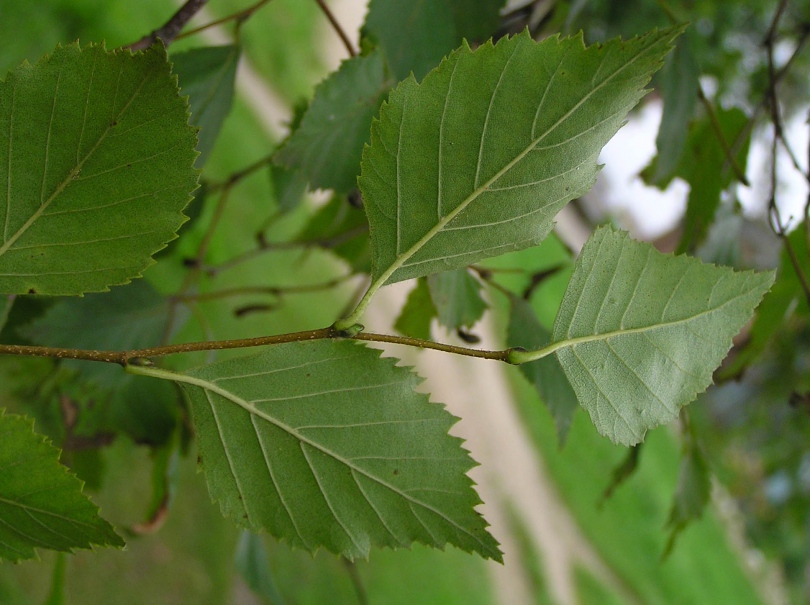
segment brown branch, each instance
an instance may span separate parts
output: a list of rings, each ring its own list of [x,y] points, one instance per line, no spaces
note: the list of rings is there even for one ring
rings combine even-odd
[[[257,238],[258,246],[219,264],[206,266],[205,270],[210,276],[214,276],[221,272],[268,252],[304,248],[312,248],[331,249],[354,238],[368,231],[368,225],[359,225],[346,231],[330,237],[305,240],[296,240],[285,242],[267,242],[261,233]]]
[[[122,365],[150,365],[144,361],[152,358],[184,353],[230,349],[247,348],[287,343],[325,339],[348,338],[355,340],[395,344],[439,351],[478,358],[497,360],[509,363],[512,349],[496,351],[474,349],[407,337],[361,332],[350,336],[332,327],[278,335],[241,339],[185,343],[124,351],[109,351],[21,345],[0,345],[0,355],[34,356],[61,359],[71,359],[111,363]]]
[[[769,87],[768,89],[754,108],[746,125],[738,135],[731,147],[733,153],[738,152],[744,141],[750,134],[758,117],[767,106],[771,98],[771,87],[775,88],[788,73],[810,37],[810,27],[803,27],[795,49],[784,65],[772,74],[769,74]]]
[[[295,294],[310,293],[333,288],[352,278],[356,274],[348,274],[322,283],[291,286],[253,286],[235,287],[194,294],[180,294],[169,298],[179,302],[202,302],[238,296],[255,295],[267,295],[279,297],[289,294]]]
[[[181,39],[201,32],[207,29],[220,25],[229,21],[233,20],[240,24],[250,17],[255,12],[272,0],[261,0],[246,8],[198,27],[180,34],[176,36],[176,39]]]
[[[772,46],[775,41],[777,28],[783,14],[787,7],[789,0],[781,0],[775,12],[763,42],[764,46]]]
[[[219,182],[207,183],[207,192],[215,192],[233,186],[246,177],[263,168],[271,164],[273,156],[277,153],[275,149],[274,151],[240,170],[233,173],[223,181]]]
[[[773,198],[770,205],[771,214],[772,218],[771,222],[772,228],[778,237],[782,240],[792,266],[796,274],[808,305],[810,305],[810,282],[804,272],[797,254],[782,223],[778,208]]]
[[[323,0],[316,0],[316,2],[341,40],[347,50],[351,58],[357,56],[357,52],[354,48],[349,38],[341,26]]]
[[[746,186],[750,186],[748,179],[738,164],[729,144],[725,137],[716,112],[712,104],[706,96],[700,84],[698,84],[698,97],[706,109],[710,123],[721,146],[728,164],[731,168],[738,181]]]
[[[187,0],[165,24],[139,40],[125,47],[133,51],[142,50],[148,48],[160,38],[167,47],[177,38],[179,33],[182,29],[196,14],[206,4],[208,0]]]

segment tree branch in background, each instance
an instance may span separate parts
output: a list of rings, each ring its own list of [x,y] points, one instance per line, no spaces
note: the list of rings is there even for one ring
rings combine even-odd
[[[750,187],[750,183],[742,170],[736,160],[729,144],[724,135],[715,110],[712,104],[706,96],[701,85],[698,83],[698,98],[704,106],[707,112],[712,127],[722,148],[728,164],[739,182]]]
[[[262,0],[244,9],[185,32],[176,36],[176,39],[181,39],[193,35],[210,28],[220,25],[229,21],[235,21],[239,24],[251,17],[253,13],[272,0]]]
[[[320,8],[341,40],[351,57],[357,56],[357,52],[354,48],[349,38],[341,26],[323,0],[315,0]]]
[[[179,33],[185,26],[207,2],[209,0],[187,0],[167,22],[166,24],[144,37],[126,47],[133,51],[146,49],[159,39],[168,47],[177,37]]]

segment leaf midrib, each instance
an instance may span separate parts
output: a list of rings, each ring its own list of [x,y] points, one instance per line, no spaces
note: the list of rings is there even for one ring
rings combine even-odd
[[[13,245],[42,215],[50,205],[67,187],[80,172],[83,166],[92,156],[111,131],[114,126],[130,107],[144,85],[153,73],[154,68],[146,73],[128,101],[123,106],[98,139],[83,158],[77,162],[74,167],[54,191],[40,206],[32,215],[0,248],[0,258],[4,255]],[[8,205],[6,213],[6,223],[10,214],[11,205],[11,174],[10,169],[12,149],[11,136],[9,136],[9,165],[8,188]],[[52,121],[48,130],[48,143],[46,147],[46,158],[43,170],[43,187],[47,171],[47,159],[50,146],[49,142],[52,129]],[[57,87],[54,93],[54,109],[56,105],[56,91],[58,91],[58,79]],[[90,88],[91,82],[88,86],[88,96]],[[81,139],[84,130],[83,125]]]
[[[654,43],[648,46],[591,90],[567,112],[542,134],[536,138],[521,152],[492,177],[477,188],[455,208],[442,219],[411,247],[403,253],[397,255],[393,263],[374,281],[382,286],[408,259],[414,255],[460,213],[464,210],[493,184],[534,149],[546,137],[567,119],[605,85],[658,45]],[[399,146],[397,158],[397,211],[400,205],[399,180]],[[401,130],[404,120],[406,104],[404,103],[400,123],[400,132],[399,139],[401,142]],[[400,239],[399,228],[399,217],[397,212],[397,243]],[[448,86],[448,91],[452,84],[452,74]],[[492,95],[493,99],[498,89],[497,86]],[[440,140],[443,134],[440,129]],[[490,112],[488,108],[486,120]]]
[[[204,379],[152,367],[138,367],[136,372],[184,383],[190,384],[215,393],[236,404],[252,415],[257,416],[286,432],[295,438],[301,443],[305,443],[341,463],[350,469],[387,488],[407,501],[411,504],[415,504],[434,513],[458,530],[475,540],[486,552],[490,552],[490,548],[477,536],[434,507],[405,493],[341,456],[335,452],[301,434],[295,429],[256,408],[252,403]]]
[[[635,328],[620,329],[606,332],[561,340],[553,343],[535,352],[539,354],[535,359],[539,359],[564,348],[572,348],[578,345],[590,342],[598,342],[622,336],[650,332],[656,330],[665,329],[695,321],[706,315],[718,312],[739,299],[749,295],[751,290],[747,290],[727,300],[718,306],[712,307],[694,315],[680,319],[667,322],[663,322]]]
[[[73,525],[84,526],[84,527],[93,528],[92,524],[76,520],[75,518],[67,517],[56,512],[31,506],[18,501],[13,500],[0,496],[0,504],[4,504],[10,507],[21,509],[30,514],[32,512],[51,517],[67,522]],[[48,527],[49,530],[65,538],[71,538],[69,536],[62,534]]]

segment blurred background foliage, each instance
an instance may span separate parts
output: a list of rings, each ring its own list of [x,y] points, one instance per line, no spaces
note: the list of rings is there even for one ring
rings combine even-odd
[[[692,22],[644,102],[663,106],[657,156],[642,176],[649,185],[664,188],[675,178],[691,185],[684,220],[656,242],[663,250],[691,251],[709,260],[744,268],[779,267],[778,282],[716,378],[720,384],[698,399],[678,426],[654,430],[641,450],[628,452],[600,438],[582,413],[575,414],[563,449],[551,416],[516,368],[508,371],[517,410],[557,493],[600,562],[598,566],[573,565],[571,603],[803,603],[810,600],[810,363],[807,208],[808,155],[786,123],[802,128],[809,102],[807,37],[810,33],[810,1],[653,1],[543,0],[509,3],[446,1],[451,7],[501,8],[498,19],[453,19],[455,30],[424,17],[411,32],[399,13],[421,16],[410,4],[373,0],[380,12],[364,27],[363,49],[378,44],[388,52],[391,71],[427,70],[466,36],[474,43],[528,27],[536,38],[582,31],[586,43],[636,35],[680,21]],[[0,603],[506,603],[498,573],[479,559],[454,551],[373,552],[371,560],[352,566],[323,553],[313,558],[272,541],[238,533],[210,503],[202,478],[195,474],[194,446],[184,405],[176,392],[131,385],[115,390],[87,365],[5,357],[0,360],[0,405],[36,417],[37,427],[64,449],[63,460],[82,478],[107,519],[126,531],[128,550],[42,556],[44,561],[0,566]],[[301,202],[305,178],[269,161],[282,141],[284,131],[269,127],[242,72],[230,109],[204,167],[204,185],[189,209],[192,220],[146,276],[145,307],[176,319],[150,337],[178,341],[286,332],[329,325],[351,301],[368,265],[356,192]],[[492,311],[486,316],[505,333],[510,308],[503,287],[530,302],[542,327],[550,328],[572,267],[571,242],[551,237],[541,248],[496,259],[464,275],[465,300],[479,310],[453,325],[436,283],[420,283],[396,324],[400,332],[475,340],[482,299]],[[253,69],[294,129],[333,62],[325,50],[336,37],[316,1],[272,0],[243,21],[237,31],[242,63]],[[163,24],[179,6],[166,0],[92,2],[88,0],[0,1],[0,73],[50,52],[57,43],[106,41],[108,49],[131,43]],[[514,503],[505,502],[518,555],[510,560],[535,603],[561,602],[548,576],[548,556]],[[47,319],[59,302],[28,297],[16,301],[0,338],[5,343],[54,338]],[[175,41],[171,54],[235,41],[233,22],[215,40],[208,32]],[[227,16],[252,6],[241,0],[212,0],[194,25]],[[611,217],[598,216],[593,196],[575,203],[574,219],[587,229]],[[194,293],[189,312],[161,307],[177,292]],[[760,180],[758,205],[742,205],[744,182]],[[200,353],[175,362],[189,366],[208,359]],[[756,146],[765,150],[765,163],[751,166]],[[783,184],[789,173],[798,174],[804,188]],[[150,318],[128,319],[146,334]],[[432,41],[429,51],[419,52],[413,39]],[[200,256],[210,223],[219,225]],[[59,312],[76,317],[82,308],[60,307]],[[703,510],[710,480],[712,505]],[[661,557],[682,529],[668,557]],[[240,297],[220,295],[241,288]]]

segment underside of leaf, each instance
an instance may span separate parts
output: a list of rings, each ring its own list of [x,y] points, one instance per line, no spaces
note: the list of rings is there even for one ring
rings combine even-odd
[[[647,430],[676,418],[680,409],[711,384],[713,371],[718,367],[732,345],[732,339],[750,318],[755,308],[774,280],[774,273],[739,272],[729,268],[705,264],[695,258],[662,254],[649,244],[634,241],[625,233],[608,227],[597,230],[582,250],[554,325],[553,340],[559,345],[556,354],[581,404],[589,413],[597,429],[614,442],[631,445],[641,442]]]
[[[275,345],[261,354],[210,365],[184,375],[173,375],[189,393],[205,473],[212,497],[219,502],[224,514],[250,530],[267,529],[272,535],[313,552],[322,547],[351,559],[367,556],[371,546],[399,548],[418,542],[442,548],[448,543],[499,561],[501,554],[475,507],[480,502],[466,473],[474,464],[458,438],[446,434],[457,419],[413,389],[421,380],[406,368],[395,367],[395,359],[379,359],[379,352],[351,342],[322,340]]]
[[[374,280],[388,283],[462,267],[480,259],[536,245],[550,233],[553,218],[566,203],[590,189],[598,172],[597,155],[644,93],[644,87],[681,29],[672,29],[624,42],[617,40],[585,48],[582,38],[550,38],[536,44],[527,33],[484,45],[474,51],[464,44],[419,84],[412,78],[401,83],[391,94],[372,127],[371,144],[364,150],[360,181],[371,228]]]

